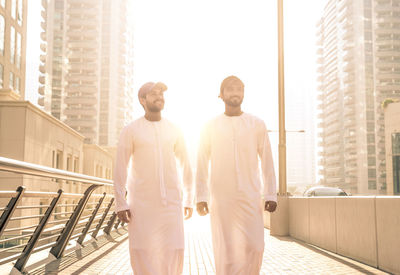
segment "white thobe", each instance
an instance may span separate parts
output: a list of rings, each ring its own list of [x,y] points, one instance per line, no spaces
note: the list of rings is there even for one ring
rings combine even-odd
[[[260,271],[264,247],[263,204],[261,193],[265,201],[276,201],[276,182],[270,144],[266,127],[262,120],[244,112],[242,115],[230,117],[223,114],[210,121],[202,132],[198,154],[196,182],[196,196],[197,202],[209,202],[209,206],[214,256],[217,275],[258,275]],[[259,160],[260,158],[264,185],[262,189],[259,170]],[[208,182],[208,168],[211,160],[210,179]]]
[[[116,212],[129,209],[132,215],[131,221],[128,225],[129,231],[129,243],[132,268],[135,274],[139,275],[143,274],[172,275],[181,274],[183,269],[184,245],[182,198],[182,188],[184,192],[183,203],[185,207],[193,207],[194,196],[192,178],[192,174],[183,136],[180,130],[166,119],[154,122],[149,121],[143,117],[134,121],[123,129],[120,138],[117,151],[114,181],[114,187],[116,203]],[[183,187],[178,177],[176,158],[180,161],[183,171]],[[127,200],[124,198],[127,191]]]

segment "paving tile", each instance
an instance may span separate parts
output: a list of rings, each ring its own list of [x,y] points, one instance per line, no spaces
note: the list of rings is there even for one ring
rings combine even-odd
[[[337,274],[388,274],[379,270],[369,266],[293,239],[289,237],[281,237],[277,238],[269,235],[269,231],[265,229],[265,245],[263,262],[260,274]],[[115,241],[104,245],[82,258],[77,260],[69,266],[60,268],[60,265],[54,265],[54,270],[48,267],[45,274],[99,274],[103,275],[110,274],[132,274],[130,265],[127,235],[126,234],[116,239]],[[197,217],[185,222],[185,240],[184,275],[202,275],[215,274],[215,270],[209,223],[209,218],[204,218]]]

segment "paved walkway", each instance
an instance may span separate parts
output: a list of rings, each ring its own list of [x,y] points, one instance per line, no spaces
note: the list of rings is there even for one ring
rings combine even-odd
[[[278,238],[270,236],[269,231],[265,229],[265,246],[264,257],[261,274],[383,274],[387,274],[374,268],[335,254],[311,246],[288,237]],[[90,244],[77,253],[73,253],[57,261],[28,274],[132,274],[129,260],[127,235],[125,230],[120,230],[119,234],[114,233],[112,242],[100,242],[95,245]],[[186,240],[184,275],[192,275],[215,274],[214,264],[208,220],[209,219],[196,217],[193,219],[185,222]]]

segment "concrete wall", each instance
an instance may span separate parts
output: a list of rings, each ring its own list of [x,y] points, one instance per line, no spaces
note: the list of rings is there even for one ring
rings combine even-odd
[[[109,179],[112,179],[113,159],[113,155],[99,146],[92,144],[85,144],[83,149],[84,153],[83,174]],[[103,192],[112,193],[113,191],[111,187],[103,187],[95,191],[96,193]]]
[[[377,235],[378,263],[380,268],[389,272],[396,274],[400,274],[400,203],[400,197],[376,197],[376,211]]]
[[[293,237],[304,241],[309,243],[310,233],[310,226],[309,203],[310,200],[301,198],[289,198],[289,234]]]
[[[364,263],[395,274],[400,273],[400,206],[400,197],[389,197],[331,197],[309,198],[289,198],[289,233],[292,237]]]

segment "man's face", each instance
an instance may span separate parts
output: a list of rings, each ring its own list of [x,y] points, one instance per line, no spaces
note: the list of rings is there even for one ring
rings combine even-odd
[[[141,102],[147,109],[148,110],[152,112],[157,112],[161,111],[164,107],[164,92],[159,88],[155,87],[155,88],[148,92]]]
[[[234,81],[230,83],[224,88],[222,95],[221,96],[221,97],[225,104],[234,107],[236,107],[240,106],[243,100],[244,96],[244,88],[242,84],[238,81]]]

